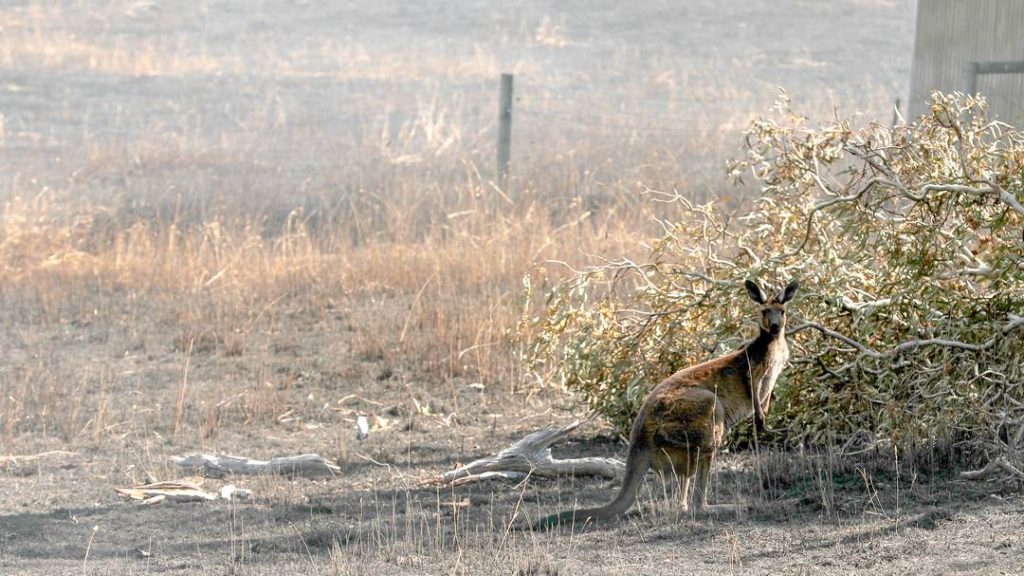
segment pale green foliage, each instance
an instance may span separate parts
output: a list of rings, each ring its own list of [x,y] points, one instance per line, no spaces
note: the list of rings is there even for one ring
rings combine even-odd
[[[987,119],[984,100],[935,94],[931,113],[909,125],[852,127],[848,120],[812,127],[782,100],[773,115],[750,126],[745,157],[729,167],[733,178],[751,175],[762,183],[762,195],[735,218],[722,217],[713,205],[694,207],[679,195],[651,193],[668,211],[679,210],[643,263],[615,262],[591,269],[553,288],[546,311],[534,320],[533,359],[549,367],[564,385],[624,432],[649,388],[676,369],[723,354],[754,335],[756,305],[748,300],[741,281],[752,277],[775,291],[793,277],[803,284],[789,319],[791,365],[781,378],[768,423],[786,442],[818,444],[833,442],[855,446],[967,442],[969,448],[1018,449],[1024,429],[1024,328],[1015,319],[1024,314],[1024,191],[1024,134]]]

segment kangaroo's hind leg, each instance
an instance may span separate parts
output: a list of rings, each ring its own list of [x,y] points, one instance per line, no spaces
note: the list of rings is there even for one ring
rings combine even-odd
[[[687,451],[683,450],[663,448],[659,450],[660,457],[655,460],[657,470],[665,488],[666,500],[672,505],[673,515],[677,521],[689,517],[691,487],[697,464],[697,459]]]
[[[690,502],[692,479],[692,475],[687,476],[680,476],[678,479],[678,486],[677,499],[679,510],[684,513],[689,511],[690,506]]]
[[[663,467],[670,464],[678,480],[684,511],[688,510],[691,497],[691,486],[696,475],[696,495],[698,499],[695,506],[699,511],[706,502],[707,479],[700,476],[700,462],[720,445],[724,431],[724,410],[714,392],[697,388],[686,390],[664,404],[654,439],[658,444],[662,455]]]
[[[697,480],[697,490],[695,508],[696,513],[708,513],[712,514],[723,513],[734,513],[738,511],[738,506],[734,504],[717,504],[713,505],[708,502],[708,498],[710,479],[710,473],[715,457],[715,451],[711,451],[701,455],[698,465]]]
[[[710,481],[710,472],[714,461],[715,451],[712,449],[706,451],[698,456],[697,463],[695,506],[696,512],[704,512],[708,507],[708,496]]]
[[[697,512],[714,511],[726,511],[730,506],[711,506],[708,501],[711,472],[717,452],[723,443],[725,430],[724,423],[724,408],[721,404],[716,402],[714,412],[711,420],[705,424],[709,441],[705,443],[703,450],[698,454],[696,470],[696,500],[695,507]]]

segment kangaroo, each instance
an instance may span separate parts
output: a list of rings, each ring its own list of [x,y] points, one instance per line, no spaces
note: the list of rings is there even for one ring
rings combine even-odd
[[[715,456],[724,439],[725,431],[753,414],[756,431],[763,431],[775,384],[789,357],[785,336],[786,305],[794,296],[799,286],[796,279],[770,300],[755,282],[747,280],[745,286],[750,298],[762,306],[759,335],[744,346],[721,357],[680,370],[660,382],[645,398],[632,428],[623,484],[613,501],[601,507],[566,511],[543,518],[533,525],[533,529],[545,529],[569,523],[611,519],[626,512],[634,503],[643,478],[650,467],[667,476],[671,475],[679,478],[683,508],[688,509],[690,482],[696,475],[696,512],[725,506],[711,507],[707,502],[710,473]]]

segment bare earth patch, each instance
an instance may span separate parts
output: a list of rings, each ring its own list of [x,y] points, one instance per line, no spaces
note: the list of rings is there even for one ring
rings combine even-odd
[[[134,349],[123,329],[58,325],[37,329],[21,354],[38,356],[39,343],[60,340],[62,362],[100,358],[112,383],[104,393],[110,406],[125,393],[136,401],[106,415],[101,435],[91,433],[96,421],[81,418],[68,424],[71,440],[40,436],[15,438],[20,454],[69,449],[29,462],[7,462],[0,474],[0,569],[6,574],[129,573],[419,573],[612,574],[622,573],[827,574],[924,573],[1011,574],[1024,570],[1024,553],[1016,537],[1024,506],[1019,487],[961,481],[948,474],[923,471],[936,463],[904,463],[898,471],[882,459],[822,467],[820,456],[770,453],[725,455],[713,480],[713,501],[745,503],[741,516],[690,518],[665,501],[659,481],[651,475],[637,514],[617,523],[539,535],[515,529],[523,521],[577,503],[587,505],[610,499],[618,482],[594,479],[532,480],[520,487],[491,481],[455,488],[424,483],[461,459],[483,456],[548,423],[565,419],[502,392],[463,384],[417,383],[415,371],[386,356],[361,353],[340,314],[282,324],[280,330],[248,342],[242,354],[193,350],[186,430],[174,439],[172,423],[153,418],[151,408],[173,400],[180,382],[182,353],[158,329],[135,335]],[[342,466],[337,478],[322,480],[252,477],[205,480],[210,492],[229,482],[254,492],[252,500],[146,505],[118,497],[113,488],[183,476],[168,458],[196,449],[262,457],[318,451]],[[590,424],[575,440],[556,447],[556,455],[623,455],[625,447]],[[65,409],[93,415],[101,392],[87,382]],[[245,375],[259,373],[273,401],[252,399]],[[374,425],[367,440],[356,441],[355,414],[365,414]],[[230,398],[219,408],[219,425],[202,424],[211,409],[207,396]],[[350,310],[373,304],[352,300]]]

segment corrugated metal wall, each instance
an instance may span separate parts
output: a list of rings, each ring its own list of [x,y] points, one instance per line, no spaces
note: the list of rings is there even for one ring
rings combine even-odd
[[[918,0],[909,112],[912,117],[926,112],[929,94],[936,89],[946,92],[963,91],[965,86],[965,64],[972,61],[1024,61],[1024,0]],[[982,75],[978,77],[977,89],[989,99],[991,112],[1002,120],[1024,126],[1024,75]]]

